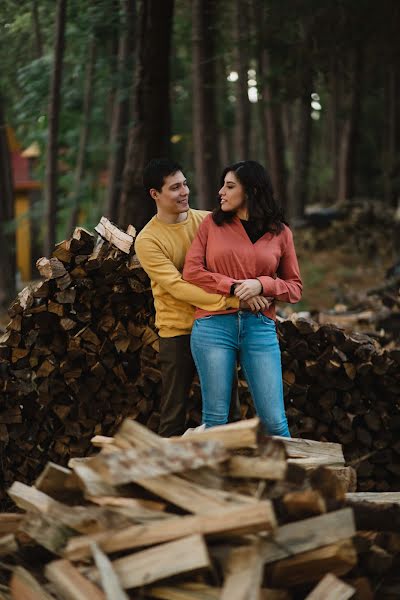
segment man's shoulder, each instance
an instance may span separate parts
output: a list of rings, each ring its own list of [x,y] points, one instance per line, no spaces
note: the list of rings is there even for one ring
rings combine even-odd
[[[192,218],[199,222],[202,222],[207,216],[211,214],[210,211],[205,210],[191,209],[190,208],[191,212]]]
[[[156,217],[154,216],[143,228],[136,237],[135,242],[136,243],[139,241],[146,239],[151,239],[153,236],[154,232],[158,229],[157,225],[158,223]]]

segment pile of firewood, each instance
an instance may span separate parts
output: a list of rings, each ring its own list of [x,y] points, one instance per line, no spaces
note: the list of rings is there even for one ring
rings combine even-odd
[[[365,202],[343,204],[336,219],[327,220],[325,226],[322,222],[296,231],[296,247],[301,256],[303,251],[312,251],[333,250],[338,248],[352,256],[356,253],[377,264],[381,261],[385,261],[392,256],[393,247],[396,243],[395,236],[395,225],[394,210],[378,202]]]
[[[392,497],[395,503],[380,505],[363,494],[345,493],[351,480],[345,473],[352,469],[343,467],[335,471],[344,459],[339,445],[281,438],[268,438],[260,434],[258,419],[252,419],[179,438],[164,440],[134,421],[126,420],[113,438],[97,437],[92,441],[103,449],[94,457],[71,460],[67,469],[49,462],[32,487],[16,481],[7,492],[24,514],[8,513],[0,515],[0,593],[3,599],[24,600],[62,599],[77,600],[179,599],[186,600],[335,599],[356,598],[367,600],[377,597],[394,598],[399,595],[396,560],[400,550],[400,499]]]
[[[344,295],[342,304],[338,305],[331,310],[318,312],[316,316],[319,323],[333,323],[340,327],[360,331],[378,339],[382,347],[400,345],[400,275],[394,275],[379,285],[362,293],[349,291]]]
[[[307,318],[298,318],[294,315],[292,319],[284,321],[279,325],[287,414],[292,435],[319,440],[335,441],[343,445],[346,460],[357,468],[359,491],[386,491],[399,489],[400,461],[400,348],[383,350],[375,340],[363,334],[347,333],[332,324],[320,325]]]
[[[96,243],[94,236],[82,228],[76,228],[72,238],[57,245],[50,259],[40,258],[36,266],[44,279],[24,289],[9,309],[11,320],[0,340],[0,382],[1,386],[0,425],[3,488],[18,478],[31,483],[49,460],[65,464],[71,456],[82,456],[90,450],[90,438],[97,433],[112,434],[126,416],[148,421],[153,411],[157,411],[160,394],[158,387],[159,373],[148,369],[142,372],[141,351],[148,346],[148,355],[155,357],[159,338],[152,328],[154,321],[154,308],[148,279],[133,253],[134,229],[124,233],[103,218],[96,229],[101,234]],[[151,378],[150,388],[143,376]]]
[[[70,458],[84,456],[91,452],[90,438],[97,434],[112,436],[125,417],[134,418],[155,431],[158,426],[161,385],[158,364],[158,337],[154,330],[154,310],[148,278],[141,268],[133,252],[134,231],[123,232],[103,218],[95,230],[101,235],[98,239],[82,228],[76,228],[72,238],[57,245],[50,259],[40,259],[37,264],[44,280],[22,291],[10,308],[11,321],[0,341],[0,448],[2,455],[0,498],[6,499],[5,490],[16,478],[27,483],[33,482],[49,460],[65,466]],[[286,405],[292,435],[343,444],[346,458],[358,469],[360,490],[399,490],[400,372],[400,349],[382,350],[377,342],[364,336],[349,334],[334,326],[316,324],[308,319],[293,319],[280,323],[278,329],[282,351]],[[188,410],[188,427],[200,424],[201,399],[199,385],[195,382]],[[239,387],[243,418],[254,417],[254,407],[245,381],[241,377]]]

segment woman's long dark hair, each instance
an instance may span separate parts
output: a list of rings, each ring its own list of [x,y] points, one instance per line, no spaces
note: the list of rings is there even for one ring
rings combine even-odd
[[[271,232],[277,235],[283,230],[285,221],[282,209],[274,198],[272,184],[266,169],[256,161],[248,160],[238,162],[228,166],[224,170],[221,177],[221,188],[224,184],[225,177],[228,172],[233,172],[242,185],[246,195],[246,207],[248,211],[249,221],[253,222],[256,229],[261,233]],[[217,225],[221,225],[225,222],[231,222],[235,215],[235,212],[231,211],[224,212],[219,205],[213,212],[213,220]]]

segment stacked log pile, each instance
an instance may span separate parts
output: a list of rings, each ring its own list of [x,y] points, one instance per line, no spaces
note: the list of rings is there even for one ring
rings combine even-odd
[[[142,372],[141,350],[148,345],[148,355],[155,357],[159,339],[153,329],[154,313],[149,281],[132,251],[134,236],[133,228],[125,234],[103,218],[96,229],[101,235],[95,243],[95,236],[82,228],[76,228],[72,238],[57,245],[50,259],[41,258],[36,265],[44,279],[24,289],[9,309],[11,321],[0,339],[1,382],[0,427],[0,441],[2,453],[2,490],[16,478],[32,482],[49,459],[64,465],[72,456],[83,456],[90,448],[90,438],[97,433],[112,434],[126,416],[147,421],[153,411],[158,409],[159,389],[159,372],[147,369]],[[148,376],[151,386],[144,380]]]
[[[317,462],[319,453],[340,457],[340,448],[314,442],[260,436],[258,419],[252,419],[181,438],[167,440],[160,438],[136,422],[127,419],[113,438],[96,438],[103,449],[96,457],[71,460],[68,469],[49,463],[32,488],[16,481],[7,492],[24,514],[3,514],[0,519],[1,593],[4,598],[16,600],[68,599],[73,600],[124,600],[133,599],[196,600],[325,599],[346,598],[373,599],[375,590],[386,598],[394,597],[398,590],[396,559],[400,551],[399,505],[391,505],[392,517],[385,535],[376,533],[377,505],[347,499],[343,483],[325,466],[307,470],[287,459],[287,453],[297,454],[302,448]],[[359,520],[365,529],[355,526]]]
[[[97,239],[82,228],[75,229],[72,239],[59,243],[50,259],[42,259],[37,263],[44,280],[22,291],[10,308],[11,321],[0,341],[0,449],[2,453],[2,481],[0,485],[0,498],[6,499],[4,490],[16,478],[31,484],[49,460],[65,466],[70,458],[83,456],[91,452],[90,438],[97,434],[111,436],[125,417],[137,419],[153,430],[158,428],[160,393],[160,373],[157,362],[158,339],[154,329],[154,311],[149,283],[133,252],[134,231],[123,232],[103,218],[96,229],[101,236]],[[294,318],[278,325],[282,353],[286,403],[291,431],[294,436],[341,443],[347,459],[358,469],[360,491],[399,490],[400,350],[393,348],[383,351],[377,342],[365,336],[345,333],[337,327]],[[201,417],[199,385],[195,382],[188,413],[188,427],[198,425]],[[245,380],[239,380],[243,418],[254,417],[254,409]]]
[[[317,315],[318,322],[322,324],[327,323],[333,323],[340,327],[360,331],[378,339],[381,346],[400,346],[400,276],[396,275],[389,278],[380,285],[361,293],[347,293],[344,299],[345,304],[340,305],[329,311],[320,311]]]
[[[334,250],[338,248],[348,253],[349,258],[356,253],[377,264],[390,260],[395,243],[396,227],[393,209],[378,202],[365,202],[342,204],[336,219],[326,220],[325,224],[319,220],[315,226],[309,226],[296,232],[296,246],[300,254],[304,251],[311,251]]]
[[[332,324],[319,325],[310,319],[294,317],[283,322],[279,325],[287,414],[292,435],[342,443],[347,462],[357,467],[359,491],[379,491],[398,490],[400,486],[400,446],[399,442],[400,422],[400,348],[383,350],[375,340],[363,334],[347,333]]]

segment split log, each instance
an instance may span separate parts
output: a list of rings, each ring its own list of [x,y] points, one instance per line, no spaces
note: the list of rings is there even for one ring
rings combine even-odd
[[[201,535],[192,535],[182,539],[157,546],[147,550],[123,557],[112,562],[113,568],[117,574],[124,589],[139,587],[177,574],[210,567],[210,561],[206,546]],[[99,579],[98,570],[90,569],[87,575],[97,580]]]
[[[222,509],[234,501],[241,501],[247,505],[249,502],[253,504],[252,500],[243,495],[235,494],[218,490],[210,490],[206,489],[201,485],[197,484],[175,475],[163,476],[139,480],[140,486],[148,491],[189,512],[197,514],[204,514]]]
[[[273,458],[265,457],[256,457],[234,456],[229,460],[228,467],[228,472],[230,477],[239,478],[247,478],[251,477],[259,479],[276,480],[283,480],[287,476],[288,464],[286,460],[277,461]]]
[[[348,573],[357,563],[357,553],[350,539],[297,555],[294,557],[281,560],[274,565],[270,566],[267,571],[267,579],[269,584],[275,587],[291,587],[305,583],[319,580],[326,573],[330,573],[337,576],[342,576]]]
[[[108,557],[94,544],[92,544],[91,548],[96,567],[100,574],[101,585],[108,599],[119,600],[130,600],[123,589]]]
[[[225,566],[225,579],[220,598],[223,600],[259,600],[260,592],[263,574],[263,560],[257,544],[250,546],[241,547],[232,551]]]
[[[289,461],[306,467],[312,467],[324,465],[335,466],[343,466],[345,461],[341,444],[336,443],[320,442],[312,440],[296,438],[285,438],[273,435],[273,439],[277,439],[282,441],[285,447]]]
[[[122,451],[103,454],[90,461],[90,468],[99,473],[104,480],[112,485],[119,485],[132,482],[140,483],[141,480],[179,472],[189,469],[197,469],[209,465],[213,466],[226,460],[228,456],[223,446],[217,442],[197,440],[193,442],[187,441],[183,444],[175,444],[171,443],[162,447],[139,450],[133,448]]]
[[[19,513],[0,513],[0,535],[3,535],[11,533],[16,533],[19,526],[23,517],[23,515]]]
[[[282,503],[289,517],[298,520],[325,513],[327,510],[326,503],[322,495],[317,490],[305,490],[303,491],[289,492],[283,496]]]
[[[11,533],[7,533],[9,534],[4,534],[0,536],[0,556],[6,556],[14,554],[17,550],[18,546],[17,547],[17,542],[15,536]]]
[[[184,441],[190,437],[195,436],[197,440],[212,440],[220,442],[227,448],[237,448],[254,447],[256,446],[260,428],[260,422],[258,417],[251,419],[228,424],[228,426],[218,426],[201,432],[189,433],[183,438],[169,438],[173,441],[180,443],[184,443]]]
[[[55,279],[64,276],[67,272],[62,262],[56,258],[52,258],[48,259],[45,256],[37,260],[36,265],[41,275],[46,280]]]
[[[382,492],[378,493],[374,492],[367,492],[365,493],[358,492],[354,493],[347,493],[346,498],[350,503],[359,502],[366,502],[376,504],[400,504],[400,492]]]
[[[47,592],[44,588],[28,570],[20,566],[14,568],[10,584],[10,589],[13,600],[54,600],[54,596]]]
[[[134,239],[134,237],[128,233],[122,232],[119,228],[112,224],[109,220],[104,217],[102,217],[99,223],[95,228],[96,232],[100,235],[107,241],[123,252],[129,255]],[[132,233],[135,233],[134,227]]]
[[[265,564],[271,563],[276,561],[327,545],[351,538],[355,533],[355,525],[352,511],[347,509],[336,511],[285,525],[279,527],[269,539],[265,541],[262,550]]]
[[[219,600],[221,591],[219,588],[214,587],[201,583],[188,583],[173,587],[171,586],[161,586],[151,587],[149,590],[149,597],[160,600]]]
[[[275,518],[271,503],[267,500],[251,506],[226,508],[222,510],[218,510],[206,516],[194,516],[176,517],[153,522],[147,525],[132,526],[116,532],[108,531],[84,537],[75,537],[68,542],[64,553],[67,558],[75,560],[84,558],[90,555],[91,543],[95,542],[106,553],[148,546],[184,537],[194,532],[203,535],[240,534],[258,531],[269,531],[276,526]]]
[[[74,565],[68,561],[64,560],[60,560],[49,563],[46,567],[45,572],[46,576],[52,583],[63,600],[107,600],[105,595],[99,587],[82,575]]]
[[[307,597],[306,600],[348,600],[353,596],[356,590],[351,586],[342,581],[332,574],[327,573],[314,589]]]

